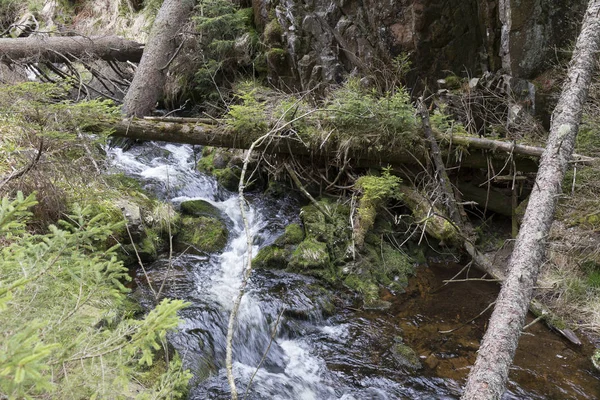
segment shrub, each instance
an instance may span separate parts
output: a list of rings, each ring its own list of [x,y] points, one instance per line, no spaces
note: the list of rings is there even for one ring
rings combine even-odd
[[[60,222],[60,226],[49,225],[47,234],[30,235],[25,228],[31,213],[27,210],[36,203],[34,194],[26,197],[19,193],[13,201],[4,196],[0,208],[0,236],[6,241],[1,251],[0,274],[0,334],[3,339],[0,343],[0,397],[17,398],[39,396],[50,396],[54,398],[86,398],[123,397],[135,387],[141,396],[156,398],[168,398],[170,392],[179,398],[191,375],[181,369],[181,363],[176,357],[162,376],[169,376],[169,381],[161,379],[151,387],[140,387],[135,378],[141,372],[140,365],[152,365],[155,351],[163,346],[166,332],[178,326],[177,311],[186,306],[183,301],[165,299],[141,320],[133,319],[123,283],[129,279],[126,270],[116,258],[116,246],[107,250],[98,250],[96,245],[106,241],[118,225],[102,223],[103,215],[90,215],[89,209],[76,207],[75,212]]]

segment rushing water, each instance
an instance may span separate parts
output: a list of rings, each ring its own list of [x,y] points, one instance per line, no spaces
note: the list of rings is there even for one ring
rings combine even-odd
[[[390,347],[401,338],[418,337],[419,318],[373,312],[361,312],[351,307],[347,296],[337,297],[312,278],[284,272],[259,270],[253,272],[249,288],[241,303],[234,340],[234,376],[242,399],[251,379],[248,399],[316,400],[327,399],[457,399],[465,371],[460,372],[458,377],[439,377],[427,363],[423,374],[415,373],[402,360],[390,353]],[[185,299],[192,304],[181,313],[183,321],[178,332],[169,338],[195,376],[190,393],[190,399],[229,399],[229,391],[224,366],[227,326],[230,311],[240,283],[247,253],[246,240],[236,195],[220,188],[212,178],[198,173],[194,168],[198,153],[190,146],[147,143],[124,153],[119,148],[109,151],[114,165],[129,175],[138,178],[144,186],[158,196],[175,204],[188,199],[203,199],[216,206],[227,220],[230,233],[229,243],[222,253],[205,256],[180,254],[174,256],[172,273],[163,290],[165,296]],[[274,241],[287,225],[297,217],[298,207],[289,199],[275,201],[250,195],[248,217],[254,239],[253,254],[261,247]],[[505,398],[547,398],[543,393],[528,392],[515,382]],[[151,279],[163,279],[168,261],[161,259],[146,267]],[[148,301],[147,289],[140,285],[141,301]],[[425,354],[434,352],[418,349],[424,362]],[[578,387],[583,394],[571,398],[590,398]],[[441,359],[447,352],[437,349]]]

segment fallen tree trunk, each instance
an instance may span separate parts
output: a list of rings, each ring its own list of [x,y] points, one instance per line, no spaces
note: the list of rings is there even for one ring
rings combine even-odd
[[[150,114],[157,102],[162,98],[169,65],[177,55],[178,44],[182,39],[179,34],[191,15],[195,2],[191,0],[165,0],[159,10],[151,30],[149,40],[140,63],[125,97],[123,101],[123,115],[140,117]]]
[[[170,122],[168,118],[146,118],[142,119],[125,119],[114,125],[104,126],[114,130],[113,136],[148,141],[161,141],[231,148],[248,149],[256,137],[249,134],[236,134],[223,125],[208,123],[206,119],[199,120],[181,119],[175,118],[175,122]],[[451,164],[447,168],[457,165],[476,168],[488,168],[488,155],[498,170],[504,166],[508,155],[512,154],[519,172],[536,172],[538,163],[531,159],[542,153],[543,149],[531,146],[514,145],[513,143],[467,136],[459,136],[437,135],[438,139],[474,150],[489,150],[486,154],[475,151],[465,154],[461,160],[451,160]],[[274,135],[270,141],[265,141],[257,150],[267,150],[271,153],[311,156],[315,158],[336,158],[338,151],[338,144],[332,140],[311,148],[292,136]],[[356,162],[364,161],[382,165],[391,164],[416,164],[426,162],[425,151],[409,151],[403,148],[391,147],[382,149],[368,148],[349,148],[348,157]],[[573,154],[571,161],[581,163],[591,163],[597,159]]]
[[[470,373],[462,399],[470,400],[500,399],[505,390],[509,372],[533,293],[540,267],[545,257],[546,244],[545,239],[550,230],[558,197],[561,192],[561,182],[572,154],[584,104],[586,100],[600,46],[600,0],[590,0],[573,55],[567,78],[553,116],[547,145],[542,157],[540,166],[511,259],[507,277],[502,287],[474,366]]]
[[[74,61],[81,59],[101,59],[111,61],[124,61],[139,62],[142,56],[144,46],[139,43],[127,40],[117,36],[108,36],[88,37],[78,36],[56,37],[35,37],[8,39],[4,38],[0,39],[0,62],[8,64],[15,62],[24,62],[28,63],[41,62],[62,63],[67,60]]]

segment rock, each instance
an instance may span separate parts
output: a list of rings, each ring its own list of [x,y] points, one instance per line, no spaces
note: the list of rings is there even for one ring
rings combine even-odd
[[[327,245],[314,239],[310,238],[301,242],[293,253],[289,262],[290,269],[301,272],[305,272],[312,269],[320,269],[327,268],[330,262],[330,257],[327,249]]]
[[[221,211],[216,207],[207,201],[199,199],[195,200],[190,200],[182,202],[180,206],[182,214],[186,215],[199,217],[202,216],[216,218],[222,218]]]
[[[392,304],[388,301],[377,299],[375,300],[370,301],[366,301],[363,305],[363,309],[368,310],[377,310],[382,311],[390,308]]]
[[[127,221],[129,231],[134,241],[138,241],[142,239],[145,235],[145,228],[141,213],[140,206],[128,200],[124,199],[120,199],[115,201],[115,205],[122,210],[123,215]]]
[[[264,0],[252,0],[258,27],[265,27],[265,41],[283,47],[289,55],[289,65],[299,66],[295,84],[305,91],[323,82],[340,83],[346,75],[355,70],[362,74],[388,67],[394,58],[403,53],[410,53],[413,64],[418,66],[420,75],[435,76],[445,70],[464,71],[480,71],[480,65],[500,64],[489,60],[497,58],[498,51],[499,26],[495,9],[488,10],[488,2],[481,1],[477,4],[455,0],[436,2],[429,0],[404,0],[396,2],[371,1],[361,2],[316,0],[308,6],[292,0],[283,0],[275,2]],[[270,70],[271,81],[290,83],[294,75],[293,71],[286,72],[279,68]]]
[[[174,237],[176,250],[182,251],[191,246],[192,253],[212,253],[222,251],[226,245],[228,240],[228,232],[225,224],[221,219],[213,217],[202,216],[198,217],[181,217],[181,228],[180,233]]]
[[[523,78],[531,78],[545,67],[549,57],[554,57],[554,50],[564,45],[574,37],[584,11],[587,1],[579,0],[567,2],[559,2],[548,0],[499,0],[499,18],[502,24],[502,32],[500,53],[502,57],[502,66],[505,71],[512,75]]]
[[[277,245],[297,245],[301,243],[304,239],[305,235],[304,236],[304,231],[300,225],[296,223],[292,223],[285,228],[285,233],[275,241]]]
[[[253,260],[253,266],[256,268],[281,269],[286,269],[287,267],[288,261],[291,255],[291,251],[281,248],[275,245],[270,245],[272,246],[267,246],[261,249]]]
[[[391,349],[391,354],[394,361],[397,365],[403,367],[415,370],[423,368],[418,355],[412,348],[407,345],[403,343],[399,342],[394,344]]]

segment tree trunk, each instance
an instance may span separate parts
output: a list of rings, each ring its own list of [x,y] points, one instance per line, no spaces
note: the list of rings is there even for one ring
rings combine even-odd
[[[507,278],[503,285],[474,366],[469,376],[462,399],[473,400],[500,399],[504,392],[510,366],[513,359],[541,264],[544,258],[546,245],[544,239],[548,234],[553,219],[557,199],[561,192],[561,183],[569,160],[573,151],[578,127],[600,47],[600,0],[590,0],[564,87],[553,115],[549,139],[542,157],[537,177],[511,259]]]
[[[431,128],[428,111],[421,98],[417,108],[422,121],[423,130],[426,140],[430,143],[431,155],[435,169],[435,175],[440,185],[440,189],[444,199],[444,203],[451,221],[457,226],[460,231],[466,234],[466,226],[463,221],[463,216],[464,211],[456,201],[453,189],[444,164],[439,146]]]
[[[123,113],[128,116],[135,116],[139,117],[149,114],[155,106],[156,102],[162,97],[168,66],[176,55],[178,38],[181,28],[185,25],[194,7],[194,0],[165,0],[162,5],[157,15],[151,31],[149,40],[133,80],[123,102]]]
[[[41,62],[62,63],[67,59],[72,62],[81,59],[100,59],[112,61],[124,61],[139,62],[143,52],[143,44],[123,39],[117,36],[93,37],[69,36],[67,37],[34,37],[7,39],[0,39],[0,62],[9,64],[15,61],[24,62]]]
[[[113,136],[146,141],[162,141],[231,148],[247,149],[256,138],[252,135],[237,135],[222,125],[207,123],[207,119],[157,118],[146,118],[142,119],[123,120],[115,125],[102,124],[105,128],[114,130]],[[496,140],[484,139],[478,137],[438,135],[438,139],[447,143],[464,146],[472,150],[459,161],[455,161],[446,167],[457,165],[470,168],[488,168],[488,154],[497,171],[506,164],[506,156],[512,152],[518,172],[535,172],[538,168],[537,162],[533,160],[542,154],[543,148],[520,145]],[[425,161],[425,153],[410,152],[405,149],[391,147],[382,149],[366,148],[350,149],[348,156],[357,165],[363,162],[370,165],[377,164],[416,164]],[[267,143],[265,142],[258,150],[263,150],[268,147],[270,153],[291,154],[327,158],[335,158],[339,148],[333,141],[329,141],[319,148],[311,149],[293,137],[277,136]],[[574,154],[570,160],[580,163],[591,163],[598,159]],[[486,155],[480,154],[476,149],[491,150]]]

